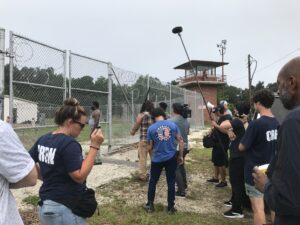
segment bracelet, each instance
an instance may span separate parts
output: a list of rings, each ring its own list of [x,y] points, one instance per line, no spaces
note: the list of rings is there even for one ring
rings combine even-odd
[[[101,148],[97,147],[90,145],[90,148],[96,149],[97,151]]]

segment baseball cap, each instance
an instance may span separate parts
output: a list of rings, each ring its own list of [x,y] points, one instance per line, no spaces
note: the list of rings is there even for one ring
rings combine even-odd
[[[222,112],[223,114],[225,110],[224,105],[220,104],[218,104],[217,107],[214,108],[212,112],[214,113],[219,112],[222,114]]]
[[[229,103],[225,100],[221,100],[220,103],[220,105],[227,105]]]

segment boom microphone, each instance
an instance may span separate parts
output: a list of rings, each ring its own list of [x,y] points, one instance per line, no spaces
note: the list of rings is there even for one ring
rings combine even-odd
[[[174,34],[178,34],[178,35],[180,39],[184,49],[189,62],[191,68],[193,72],[195,79],[196,79],[199,91],[202,96],[204,104],[204,105],[208,113],[210,120],[213,121],[212,115],[211,114],[211,110],[209,109],[209,105],[211,108],[212,104],[207,104],[210,102],[207,102],[204,95],[201,87],[197,77],[196,70],[192,69],[194,68],[190,59],[184,43],[180,34],[181,31],[182,33],[182,27],[176,27],[172,29],[172,31]],[[216,133],[217,134],[216,136],[219,143],[224,153],[225,155],[226,153],[224,147],[222,143],[222,141],[219,134],[217,133]]]
[[[183,30],[184,29],[180,26],[176,27],[175,26],[172,30],[172,31],[174,34],[178,34],[182,32]]]

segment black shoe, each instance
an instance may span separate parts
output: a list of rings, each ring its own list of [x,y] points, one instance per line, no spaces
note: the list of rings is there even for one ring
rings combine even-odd
[[[96,162],[95,160],[94,165],[102,165],[102,161],[98,161]]]
[[[154,211],[154,207],[153,204],[149,203],[148,203],[143,206],[144,210],[148,213],[152,213]]]
[[[175,196],[181,198],[185,198],[186,196],[186,194],[181,192],[178,192],[178,190],[175,194]]]
[[[230,199],[229,201],[225,201],[223,204],[226,206],[231,207],[232,205],[232,201]]]
[[[226,181],[224,182],[222,181],[216,185],[215,186],[219,188],[222,188],[227,186],[227,182]]]
[[[219,183],[219,180],[214,178],[210,178],[212,179],[208,179],[207,182],[212,183]]]
[[[235,212],[231,210],[233,209],[231,209],[227,211],[223,214],[224,217],[229,218],[244,218],[244,214],[241,212]]]
[[[168,214],[174,214],[178,211],[177,210],[174,206],[166,211],[168,211]]]

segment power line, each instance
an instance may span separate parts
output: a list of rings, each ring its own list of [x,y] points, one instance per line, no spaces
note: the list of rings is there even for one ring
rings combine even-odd
[[[294,53],[300,50],[300,48],[298,48],[288,53],[282,57],[276,60],[270,64],[258,70],[257,73],[262,71],[270,67],[284,59]]]
[[[247,76],[243,76],[236,79],[230,81],[233,82],[247,78]]]
[[[265,66],[257,71],[255,72],[258,73],[274,65],[282,60],[286,58],[292,54],[300,50],[300,48],[298,48],[288,53],[282,57],[276,60],[270,64],[266,66]],[[232,82],[233,82],[247,78],[247,76],[241,76],[243,77],[238,77],[238,78],[231,81]]]

